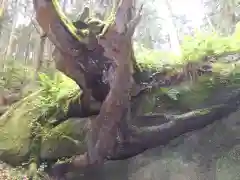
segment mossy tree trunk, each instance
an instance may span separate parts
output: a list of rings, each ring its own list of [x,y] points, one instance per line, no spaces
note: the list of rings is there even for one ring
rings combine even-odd
[[[75,27],[72,22],[68,21],[60,11],[57,0],[33,0],[37,20],[39,24],[48,37],[56,47],[55,52],[55,59],[57,68],[75,81],[80,86],[83,91],[82,102],[86,111],[89,107],[90,97],[102,103],[99,114],[95,119],[89,120],[88,126],[87,145],[87,149],[86,153],[77,156],[69,163],[61,164],[54,167],[53,172],[54,176],[62,176],[63,173],[78,168],[88,168],[95,165],[100,165],[107,160],[117,160],[129,158],[138,154],[150,148],[165,144],[171,140],[185,133],[202,128],[216,120],[220,119],[237,110],[240,102],[235,100],[239,98],[239,94],[224,105],[218,106],[211,109],[201,110],[178,116],[172,116],[158,115],[159,119],[164,119],[164,123],[158,126],[136,128],[131,125],[131,117],[127,116],[129,102],[133,99],[133,95],[138,97],[141,93],[141,88],[135,91],[140,85],[136,78],[133,78],[133,74],[138,73],[139,69],[137,68],[132,46],[132,36],[137,25],[141,17],[141,9],[133,17],[132,10],[133,0],[122,0],[118,7],[114,18],[112,24],[99,24],[95,26],[82,20],[76,23],[78,28]],[[101,32],[107,27],[106,33]],[[98,30],[93,28],[98,26]]]

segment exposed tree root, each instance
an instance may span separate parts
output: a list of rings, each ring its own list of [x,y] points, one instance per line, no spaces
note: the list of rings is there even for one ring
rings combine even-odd
[[[180,115],[158,115],[156,114],[154,118],[159,117],[159,121],[160,125],[156,126],[144,127],[139,128],[132,126],[126,127],[122,130],[127,133],[126,141],[122,142],[117,141],[114,151],[106,157],[106,160],[121,160],[130,158],[139,154],[149,149],[154,148],[161,145],[166,145],[172,140],[186,133],[204,128],[206,126],[213,123],[215,121],[220,120],[226,117],[232,113],[238,110],[240,103],[240,91],[238,94],[233,96],[224,104],[206,109],[200,109],[195,111]],[[94,165],[89,162],[87,153],[72,159],[72,161],[68,163],[60,164],[55,165],[52,172],[56,177],[63,177],[65,173],[76,170],[81,169],[90,168]],[[151,116],[142,116],[141,118],[147,120]]]

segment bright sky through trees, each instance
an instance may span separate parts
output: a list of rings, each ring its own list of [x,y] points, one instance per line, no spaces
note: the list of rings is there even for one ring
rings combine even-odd
[[[204,8],[201,2],[203,1],[201,0],[180,0],[182,1],[176,0],[172,0],[171,3],[173,12],[176,14],[186,15],[187,19],[191,21],[193,27],[198,27],[203,23],[204,13]],[[155,7],[157,12],[159,12],[159,14],[163,14],[166,10],[165,7],[163,7],[159,6],[163,3],[160,2],[163,0],[155,0],[154,4],[153,4]],[[24,17],[20,12],[18,16],[18,21],[17,25],[22,24],[29,23],[29,17]],[[66,9],[67,12],[71,12],[71,6],[69,2]],[[33,7],[28,7],[31,8]]]

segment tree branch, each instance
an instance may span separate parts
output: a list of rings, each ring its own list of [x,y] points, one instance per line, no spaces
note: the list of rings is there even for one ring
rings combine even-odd
[[[166,145],[172,140],[186,133],[204,128],[206,126],[213,123],[215,121],[220,120],[227,117],[232,113],[238,110],[240,105],[240,92],[237,94],[230,98],[225,104],[209,108],[210,109],[202,109],[188,113],[180,115],[175,115],[169,116],[169,121],[167,118],[165,123],[158,126],[145,127],[141,128],[131,127],[131,136],[127,142],[119,143],[116,149],[115,153],[108,157],[109,160],[121,160],[129,158],[137,155],[143,152],[148,149],[154,148],[161,145]]]
[[[48,37],[52,43],[56,46],[55,55],[57,54],[58,58],[55,59],[56,63],[58,69],[75,81],[81,88],[86,96],[84,97],[89,97],[85,94],[91,94],[95,99],[99,101],[103,101],[109,91],[109,85],[102,82],[102,75],[104,70],[108,68],[111,61],[103,55],[104,49],[99,45],[95,36],[88,27],[86,23],[81,22],[81,27],[76,28],[69,20],[65,17],[60,8],[57,0],[33,0],[34,6],[36,13],[36,18],[39,24]],[[84,99],[88,99],[89,102],[89,98],[82,98]],[[78,21],[79,26],[80,21]]]
[[[61,10],[59,6],[59,2],[56,0],[33,0],[34,6],[36,13],[36,18],[39,24],[47,35],[48,37],[53,43],[56,46],[62,51],[70,55],[76,56],[79,55],[80,51],[79,46],[82,44],[86,44],[89,42],[87,29],[85,30],[87,34],[77,34],[77,30],[72,23],[65,16]]]
[[[117,141],[114,151],[106,157],[106,160],[122,160],[130,158],[135,156],[149,149],[154,148],[161,145],[166,145],[172,140],[186,133],[204,128],[206,126],[212,124],[214,121],[218,121],[228,116],[232,113],[238,111],[240,104],[240,91],[238,94],[231,97],[229,99],[225,104],[220,105],[206,109],[202,109],[194,111],[180,115],[171,115],[157,114],[148,116],[144,116],[138,117],[139,120],[142,119],[148,120],[152,118],[156,118],[159,117],[159,124],[162,124],[157,126],[143,127],[139,128],[132,126],[127,128],[124,125],[124,131],[127,131],[129,136],[125,142],[121,142]],[[82,170],[94,166],[89,163],[87,154],[82,154],[84,155],[73,157],[71,162],[62,164],[58,164],[54,167],[52,171],[53,175],[59,178],[64,176],[64,174],[70,171],[78,170]]]

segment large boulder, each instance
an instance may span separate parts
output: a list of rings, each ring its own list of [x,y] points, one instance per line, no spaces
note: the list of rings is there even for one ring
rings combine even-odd
[[[13,105],[0,119],[0,158],[1,160],[11,164],[18,165],[23,161],[29,152],[29,148],[31,141],[31,131],[33,122],[36,121],[36,115],[40,113],[38,112],[39,108],[31,103],[35,101],[40,94],[42,92],[40,91],[34,93]]]
[[[70,119],[58,125],[53,125],[57,115],[61,113],[67,112],[68,105],[74,100],[79,99],[80,91],[76,84],[67,82],[65,78],[52,82],[44,76],[42,76],[43,79],[41,88],[11,106],[0,118],[0,160],[12,165],[17,166],[21,165],[21,163],[29,161],[29,157],[35,156],[40,158],[40,160],[55,160],[66,156],[68,157],[81,152],[85,150],[84,146],[85,128],[88,118]]]

